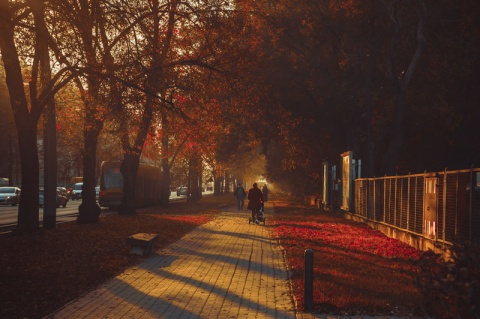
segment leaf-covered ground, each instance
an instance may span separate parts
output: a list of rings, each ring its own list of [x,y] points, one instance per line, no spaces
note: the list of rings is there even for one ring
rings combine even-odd
[[[142,258],[128,253],[127,237],[138,232],[159,233],[159,238],[155,245],[156,250],[177,240],[197,226],[210,220],[219,212],[218,205],[225,203],[235,204],[231,194],[217,197],[209,196],[197,204],[175,203],[169,209],[151,208],[138,210],[137,216],[120,216],[116,214],[102,217],[100,223],[92,225],[78,225],[74,222],[61,224],[55,230],[44,230],[34,234],[11,237],[0,237],[0,318],[41,318],[70,301],[105,282],[128,267],[141,262]],[[303,306],[303,270],[305,249],[310,248],[314,250],[314,304],[316,312],[342,314],[359,314],[420,315],[425,303],[415,283],[419,253],[410,247],[395,240],[390,239],[362,224],[346,220],[338,215],[307,208],[301,204],[276,201],[274,197],[268,204],[275,207],[275,213],[268,217],[275,235],[285,249],[289,268],[291,272],[293,288],[300,310]]]
[[[300,309],[304,308],[304,277],[305,249],[312,249],[314,253],[314,289],[313,299],[315,312],[342,315],[356,315],[360,314],[379,315],[401,315],[405,316],[424,315],[425,304],[421,292],[416,283],[420,269],[418,262],[420,254],[417,250],[399,241],[391,239],[361,223],[350,221],[337,214],[325,212],[293,203],[276,201],[270,204],[275,207],[274,222],[274,233],[285,250],[291,274],[293,292]]]
[[[138,209],[136,216],[122,216],[115,214],[102,217],[98,224],[88,225],[79,225],[75,222],[59,224],[55,230],[42,230],[35,234],[28,234],[0,238],[0,318],[41,318],[70,301],[105,282],[125,269],[142,261],[141,257],[129,254],[129,247],[126,242],[127,237],[139,232],[156,233],[160,235],[154,246],[156,250],[175,241],[198,226],[210,220],[219,212],[218,205],[232,200],[233,196],[207,196],[198,204],[174,203],[169,209],[153,208]]]

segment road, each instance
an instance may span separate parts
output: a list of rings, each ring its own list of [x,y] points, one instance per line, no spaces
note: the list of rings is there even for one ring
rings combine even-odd
[[[57,214],[57,220],[60,221],[71,220],[75,219],[78,214],[78,207],[81,203],[81,201],[77,200],[74,201],[70,200],[65,208],[61,207],[57,208],[56,212]],[[8,225],[17,223],[18,215],[18,206],[8,206],[0,205],[0,225]],[[40,220],[43,220],[43,208],[40,208]]]
[[[56,212],[57,216],[57,222],[63,222],[76,220],[78,213],[78,207],[81,203],[81,200],[69,200],[65,208],[61,207],[57,208]],[[10,225],[14,225],[17,223],[18,215],[18,206],[8,206],[0,205],[0,227]],[[173,191],[170,197],[170,201],[174,201],[181,200],[187,198],[184,196],[177,196]],[[102,207],[102,214],[107,214],[112,213],[112,211]],[[43,221],[43,208],[40,208],[40,221]],[[213,192],[204,192],[204,195],[210,194]]]

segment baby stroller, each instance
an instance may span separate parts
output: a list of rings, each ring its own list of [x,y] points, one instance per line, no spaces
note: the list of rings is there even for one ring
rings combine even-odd
[[[262,203],[259,212],[257,214],[257,218],[259,222],[259,223],[263,223],[264,226],[265,224],[266,217],[265,219],[264,214],[264,203]],[[249,224],[251,223],[255,223],[255,220],[251,220],[253,219],[250,217],[249,218]]]

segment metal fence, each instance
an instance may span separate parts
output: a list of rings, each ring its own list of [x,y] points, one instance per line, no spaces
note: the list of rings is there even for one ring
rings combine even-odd
[[[467,170],[449,171],[401,176],[393,176],[378,178],[360,178],[355,180],[354,214],[373,221],[389,225],[419,236],[447,244],[465,240],[476,243],[480,243],[480,168]]]

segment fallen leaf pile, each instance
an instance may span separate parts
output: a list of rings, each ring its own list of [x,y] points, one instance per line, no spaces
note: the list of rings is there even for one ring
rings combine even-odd
[[[406,316],[423,315],[425,304],[420,289],[415,283],[420,268],[417,263],[421,252],[397,240],[389,238],[378,231],[370,228],[364,224],[347,220],[338,214],[325,212],[299,205],[278,201],[273,204],[275,208],[273,232],[285,250],[288,265],[290,269],[293,292],[299,307],[304,308],[304,287],[305,249],[312,249],[314,258],[313,307],[315,312],[339,315],[401,315]]]
[[[42,318],[74,299],[97,287],[129,267],[142,262],[142,257],[128,253],[127,237],[139,232],[154,233],[159,235],[154,248],[159,249],[177,240],[198,226],[210,220],[219,212],[218,205],[232,202],[232,195],[210,196],[195,204],[173,203],[169,209],[149,208],[138,210],[136,216],[122,216],[115,214],[102,217],[98,224],[80,225],[74,222],[59,224],[56,229],[40,231],[34,234],[27,234],[0,238],[0,318]],[[293,292],[300,309],[304,306],[303,294],[304,256],[306,249],[314,249],[314,308],[316,312],[344,315],[374,314],[412,316],[423,314],[424,300],[419,289],[415,284],[416,275],[420,271],[418,265],[419,252],[405,244],[389,238],[363,224],[347,220],[336,214],[308,208],[301,204],[282,202],[273,198],[268,204],[274,208],[274,214],[269,218],[274,234],[279,240],[286,252],[287,263],[290,270]]]
[[[101,218],[98,224],[80,225],[75,222],[59,224],[52,230],[41,230],[37,233],[12,236],[4,236],[0,238],[0,318],[41,318],[51,313],[68,302],[97,287],[129,267],[142,261],[142,257],[130,254],[126,240],[128,236],[138,233],[155,233],[159,235],[153,249],[159,249],[177,240],[198,226],[210,220],[219,212],[218,205],[228,199],[223,196],[207,196],[199,203],[194,204],[182,203],[173,203],[169,209],[163,209],[158,207],[139,209],[136,216],[107,215]]]

